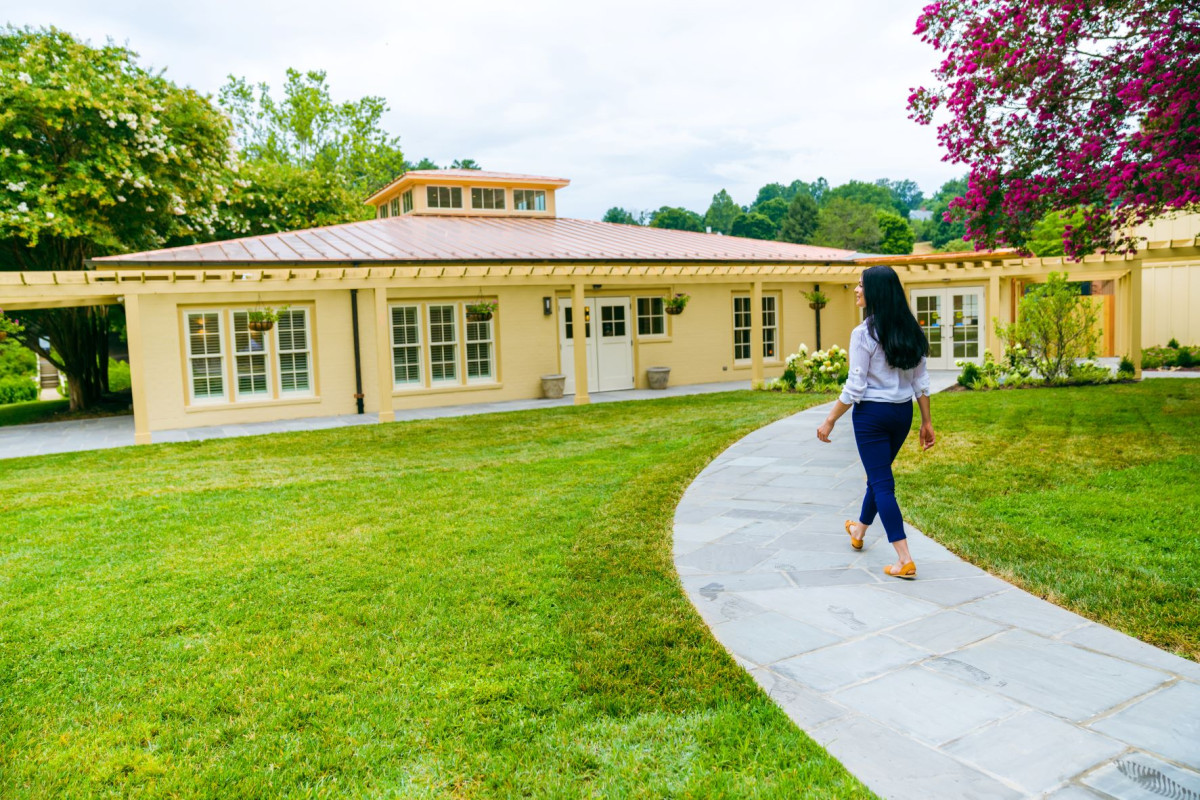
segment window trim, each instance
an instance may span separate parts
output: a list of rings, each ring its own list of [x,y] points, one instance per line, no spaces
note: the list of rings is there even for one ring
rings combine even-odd
[[[669,337],[667,318],[665,311],[665,301],[663,297],[658,295],[646,295],[638,296],[634,295],[634,329],[638,339],[664,339]],[[650,332],[642,333],[641,328],[643,319],[652,320],[656,318],[661,319],[661,333]],[[641,314],[641,304],[644,299],[652,304],[657,301],[659,307],[657,313]]]
[[[449,391],[501,388],[501,368],[499,356],[499,344],[500,336],[495,317],[485,323],[467,323],[466,307],[472,300],[459,297],[388,298],[389,325],[393,317],[394,309],[402,307],[416,308],[419,341],[416,345],[420,366],[420,381],[401,383],[395,382],[395,329],[392,325],[389,336],[393,349],[391,367],[393,396],[412,394],[431,394]],[[486,377],[469,377],[468,345],[478,343],[468,338],[469,325],[487,324],[489,339],[477,341],[489,344],[489,365],[491,374]],[[435,306],[453,307],[452,327],[455,337],[454,342],[434,343],[432,329],[434,322],[430,309]],[[455,378],[433,379],[433,347],[451,345],[455,348],[454,363]]]
[[[407,214],[412,212],[414,207],[413,200],[413,190],[409,189],[402,193],[401,198],[402,214]]]
[[[404,303],[389,303],[388,307],[390,324],[390,338],[392,350],[391,368],[392,388],[393,392],[410,390],[416,388],[427,388],[426,359],[424,354],[425,340],[423,333],[423,307],[421,303]],[[396,347],[415,347],[417,358],[417,377],[415,381],[406,381],[400,384],[396,380]],[[397,345],[396,340],[395,310],[400,308],[412,308],[415,312],[415,319],[414,324],[416,336],[416,342]]]
[[[470,187],[471,210],[492,210],[503,211],[507,209],[506,189],[502,187]],[[489,206],[486,201],[487,196],[491,198],[493,205]],[[479,193],[479,203],[476,202],[476,193]]]
[[[537,189],[523,189],[513,188],[513,211],[538,212],[544,212],[547,210],[546,191]],[[541,200],[541,207],[537,208],[538,200]],[[522,196],[521,200],[518,200],[518,191]],[[533,200],[531,204],[526,201]]]
[[[251,308],[229,308],[229,332],[232,342],[230,365],[233,373],[233,399],[235,403],[248,402],[258,402],[275,399],[275,372],[272,368],[272,353],[274,337],[274,329],[261,332],[262,351],[256,354],[252,349],[244,351],[238,349],[238,315],[247,315],[246,337],[248,345],[254,341],[254,332],[248,328],[248,314]],[[239,358],[253,359],[257,356],[263,359],[264,392],[242,392],[240,385],[243,376],[238,363]],[[252,382],[256,373],[252,369],[247,375]]]
[[[187,387],[188,406],[205,406],[224,405],[229,403],[230,385],[226,357],[226,333],[222,309],[209,307],[183,309],[182,317],[185,365],[185,380]],[[219,349],[217,354],[193,355],[191,347],[190,318],[194,315],[201,316],[215,313],[217,322],[217,338]],[[219,359],[219,372],[222,382],[222,392],[220,396],[197,397],[195,393],[195,374],[193,370],[193,364],[196,359],[215,358]]]
[[[462,186],[427,185],[427,207],[432,209],[463,210]],[[447,194],[447,204],[441,204],[441,193],[444,189]],[[457,195],[457,204],[454,203]]]
[[[772,306],[775,324],[768,327],[764,319],[762,345],[764,349],[763,358],[764,363],[774,364],[782,362],[780,346],[781,332],[781,301],[780,294],[776,292],[763,292],[762,297],[762,306],[757,313],[764,314],[769,300]],[[733,362],[735,366],[745,366],[753,363],[753,350],[752,333],[753,315],[750,319],[750,327],[737,328],[737,301],[742,298],[752,304],[752,295],[748,293],[734,293],[732,297],[731,307],[733,327]],[[750,357],[739,358],[737,354],[738,347],[737,334],[738,330],[746,330],[749,340],[747,345],[750,349]],[[767,329],[774,330],[774,344],[776,352],[775,356],[768,356],[765,352],[768,342]],[[750,308],[749,313],[754,314],[754,309]]]
[[[275,346],[275,364],[277,380],[278,399],[312,397],[316,395],[315,355],[314,350],[310,308],[304,305],[289,308],[288,314],[302,313],[304,318],[303,326],[306,346],[304,349],[292,349],[284,351],[280,342],[280,326],[278,321],[273,329]],[[308,388],[303,390],[286,390],[283,386],[283,373],[282,356],[286,354],[294,356],[299,353],[306,355]],[[293,367],[292,374],[297,372]]]

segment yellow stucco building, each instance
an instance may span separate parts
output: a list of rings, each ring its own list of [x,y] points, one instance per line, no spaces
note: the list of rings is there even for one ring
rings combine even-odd
[[[123,303],[127,317],[136,440],[145,444],[157,430],[369,412],[388,422],[396,410],[541,397],[543,375],[563,374],[577,404],[594,392],[647,387],[647,367],[666,366],[673,384],[758,380],[776,375],[800,342],[816,345],[818,314],[822,346],[845,345],[859,318],[852,291],[863,268],[885,262],[897,269],[932,343],[931,367],[953,368],[955,359],[980,360],[986,348],[1000,355],[991,320],[1010,321],[1022,284],[1065,270],[1072,280],[1112,282],[1114,345],[1118,353],[1140,353],[1141,259],[1196,257],[1195,242],[1151,246],[1143,256],[1092,256],[1079,265],[996,252],[876,258],[829,248],[558,218],[554,194],[569,184],[566,179],[468,170],[410,171],[368,199],[377,217],[364,222],[96,259],[82,272],[0,273],[0,308],[13,309]],[[254,330],[252,310],[286,308],[270,331]],[[484,300],[497,303],[490,319],[468,319],[467,306]],[[663,300],[680,292],[692,297],[682,315],[668,314]],[[803,294],[819,287],[830,299],[825,309],[813,310]]]

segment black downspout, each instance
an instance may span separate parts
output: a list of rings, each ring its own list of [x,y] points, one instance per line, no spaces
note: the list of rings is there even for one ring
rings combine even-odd
[[[357,405],[357,413],[360,415],[364,414],[364,399],[362,387],[361,359],[360,354],[359,323],[357,297],[358,289],[350,289],[351,301],[354,356],[356,384],[356,392],[355,397]]]
[[[817,351],[821,350],[821,312],[819,307],[814,309],[815,313],[816,345]],[[819,284],[814,284],[814,292],[819,292],[820,288]]]

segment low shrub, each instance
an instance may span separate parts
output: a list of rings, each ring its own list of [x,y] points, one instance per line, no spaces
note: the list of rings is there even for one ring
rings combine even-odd
[[[38,385],[28,377],[8,376],[0,379],[0,405],[36,401],[39,395]]]
[[[1123,356],[1120,362],[1117,375],[1119,379],[1132,379],[1136,372],[1135,366],[1131,359],[1127,356]]]
[[[819,392],[836,391],[847,379],[849,370],[848,361],[848,352],[835,344],[826,351],[822,350],[809,354],[807,346],[801,343],[797,351],[787,357],[783,374],[777,379],[766,382],[762,388],[766,390]]]
[[[983,390],[1005,388],[1018,388],[1040,385],[1082,385],[1110,383],[1115,379],[1108,367],[1091,360],[1069,364],[1065,372],[1048,380],[1028,367],[1028,357],[1022,352],[1014,353],[1007,350],[1003,362],[997,362],[989,351],[985,351],[982,365],[962,360],[955,362],[961,370],[957,383],[970,390]],[[1124,378],[1133,376],[1133,364],[1127,358],[1128,375],[1119,376]]]
[[[1174,367],[1189,368],[1196,366],[1200,361],[1200,346],[1182,346],[1174,338],[1164,347],[1160,346],[1144,348],[1142,352],[1142,369],[1157,369]]]
[[[127,362],[119,361],[110,358],[108,364],[108,372],[109,388],[110,392],[128,391],[131,387],[130,367]]]

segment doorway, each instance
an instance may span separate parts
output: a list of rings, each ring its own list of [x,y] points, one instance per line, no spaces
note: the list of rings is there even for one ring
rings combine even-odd
[[[598,392],[634,388],[633,343],[631,324],[631,305],[629,297],[601,297],[587,299],[584,306],[585,338],[587,348],[588,390]],[[573,338],[574,317],[571,299],[561,298],[558,302],[561,371],[566,377],[564,392],[569,395],[575,393],[575,342]]]
[[[984,304],[984,289],[980,287],[962,288],[915,289],[911,290],[911,300],[914,313],[929,342],[930,351],[927,362],[928,369],[955,369],[955,362],[961,360],[982,364],[986,333],[982,321],[986,319]]]

